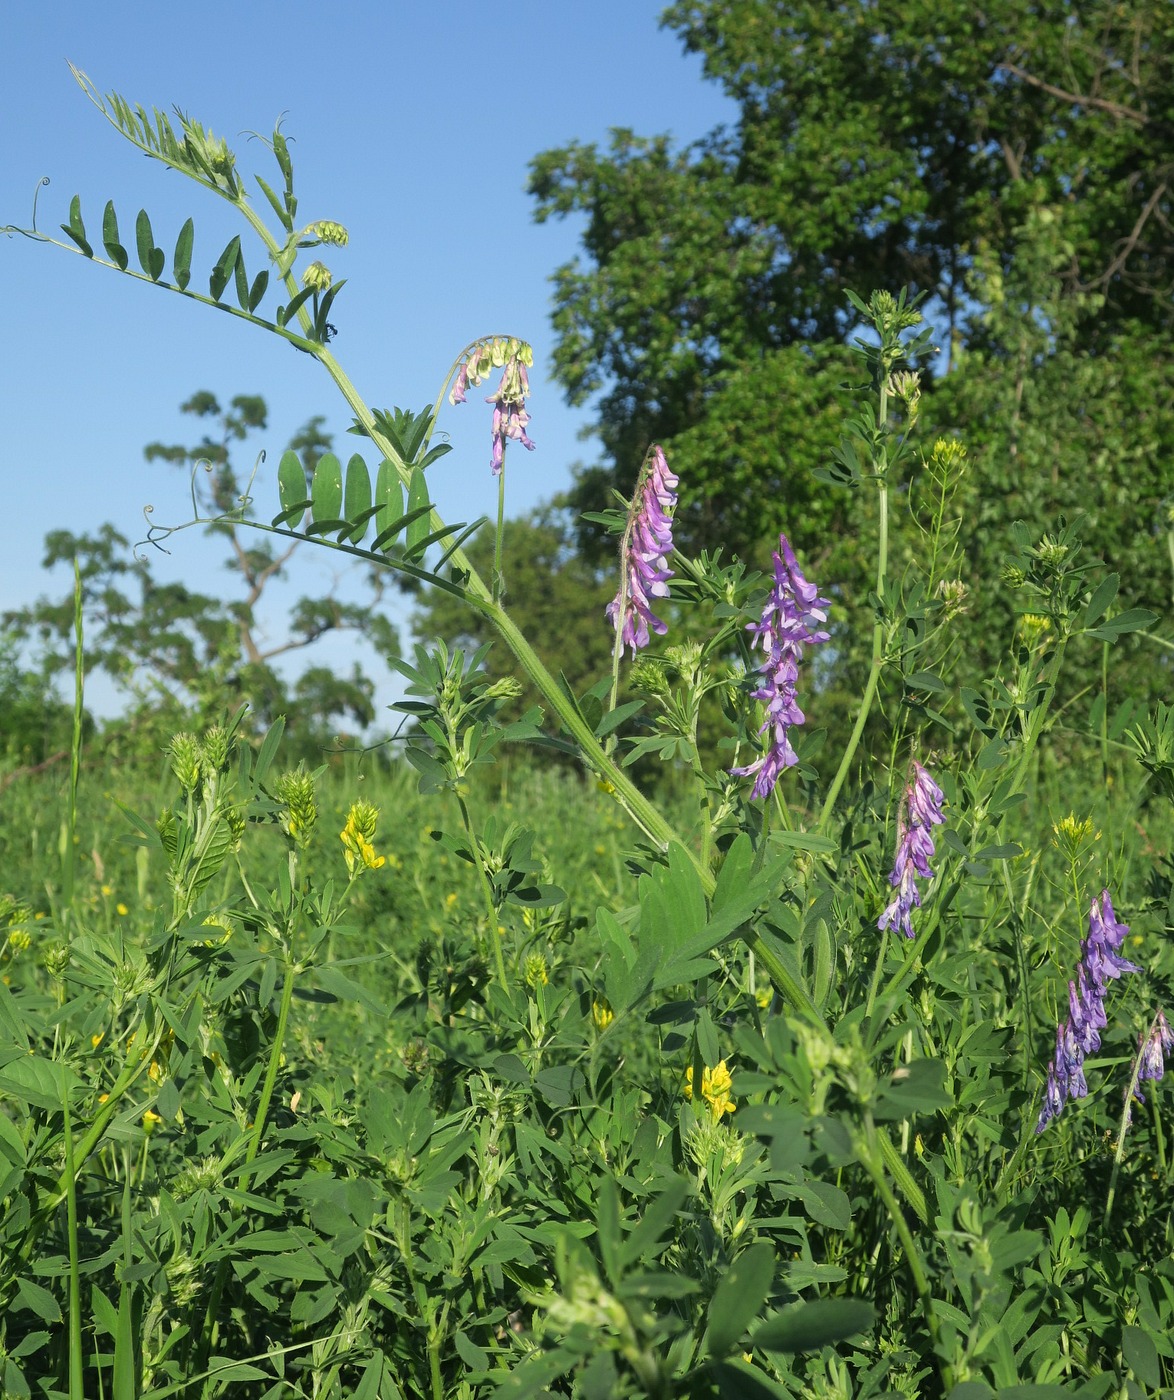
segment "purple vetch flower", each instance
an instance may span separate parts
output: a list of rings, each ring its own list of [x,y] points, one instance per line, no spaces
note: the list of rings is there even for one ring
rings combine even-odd
[[[632,503],[622,545],[621,566],[624,581],[604,613],[620,634],[621,648],[630,647],[633,654],[650,643],[650,629],[660,636],[667,632],[667,625],[652,612],[652,599],[669,597],[668,582],[674,572],[667,567],[666,558],[673,547],[671,516],[677,502],[678,477],[670,471],[663,449],[658,445],[652,448],[643,468]]]
[[[516,355],[505,364],[498,389],[485,401],[494,404],[492,428],[493,442],[491,464],[493,475],[500,475],[504,464],[505,443],[509,440],[518,441],[528,450],[534,450],[535,445],[528,437],[525,430],[531,418],[524,406],[529,392],[528,375],[525,364]]]
[[[1101,1047],[1100,1031],[1108,1025],[1103,1001],[1109,984],[1126,972],[1137,972],[1141,969],[1120,956],[1119,950],[1130,927],[1118,921],[1107,889],[1090,907],[1088,936],[1081,943],[1081,957],[1074,979],[1068,982],[1069,1016],[1057,1026],[1055,1055],[1049,1063],[1045,1096],[1035,1131],[1039,1135],[1070,1098],[1083,1098],[1088,1091],[1083,1069],[1084,1058]],[[1174,1037],[1162,1017],[1160,1021],[1171,1041],[1158,1041],[1156,1053],[1144,1040],[1140,1052],[1151,1057],[1147,1063],[1153,1065],[1155,1052],[1160,1062],[1162,1050],[1174,1044]],[[1139,1072],[1138,1080],[1151,1076]]]
[[[1120,956],[1120,949],[1130,926],[1117,922],[1108,891],[1104,889],[1100,901],[1093,901],[1090,911],[1088,936],[1082,944],[1082,957],[1091,983],[1102,996],[1109,981],[1118,979],[1123,972],[1139,972],[1140,968]]]
[[[770,733],[769,748],[752,763],[729,771],[736,776],[754,776],[753,798],[769,797],[783,770],[799,762],[789,738],[788,728],[805,723],[805,716],[796,699],[798,667],[806,646],[828,640],[829,634],[823,628],[831,601],[819,596],[817,587],[804,577],[785,534],[779,534],[779,550],[772,553],[775,581],[758,622],[747,625],[754,638],[752,646],[761,641],[766,656],[759,668],[762,680],[752,696],[766,705],[766,715],[758,733]]]
[[[935,850],[931,832],[933,826],[945,822],[942,810],[943,793],[927,770],[915,761],[913,781],[906,787],[898,817],[898,841],[894,864],[888,882],[898,892],[878,920],[878,930],[900,929],[908,939],[915,936],[911,921],[911,911],[921,905],[921,894],[914,878],[931,879],[934,872],[928,863]]]
[[[1163,1012],[1159,1010],[1150,1031],[1139,1037],[1138,1065],[1133,1093],[1138,1102],[1145,1103],[1145,1098],[1136,1086],[1143,1081],[1157,1081],[1163,1078],[1165,1067],[1165,1053],[1174,1048],[1174,1035]]]

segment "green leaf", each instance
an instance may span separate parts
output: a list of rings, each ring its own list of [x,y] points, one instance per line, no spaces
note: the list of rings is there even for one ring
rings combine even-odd
[[[1122,1330],[1122,1354],[1137,1380],[1149,1388],[1157,1389],[1161,1384],[1161,1365],[1154,1342],[1146,1332],[1134,1325],[1125,1325]]]
[[[176,284],[181,290],[185,290],[189,284],[194,235],[194,227],[192,219],[188,217],[181,229],[177,241],[173,258],[173,274]]]
[[[311,488],[312,512],[314,523],[339,521],[341,517],[343,491],[341,463],[334,453],[325,453],[316,465]]]
[[[42,1286],[26,1278],[21,1278],[17,1285],[15,1308],[30,1310],[43,1321],[52,1324],[59,1324],[63,1320],[60,1307],[52,1293]]]
[[[1105,641],[1112,641],[1123,635],[1152,627],[1158,620],[1157,615],[1148,609],[1132,608],[1125,611],[1089,630],[1087,635]]]
[[[236,296],[242,310],[249,310],[250,288],[244,261],[243,254],[238,245],[238,252],[233,266]]]
[[[70,212],[70,223],[59,226],[81,250],[88,257],[93,257],[93,250],[86,237],[86,233],[80,210],[80,196],[76,195],[71,199]]]
[[[351,543],[359,543],[365,535],[369,518],[365,515],[372,507],[372,490],[369,472],[363,457],[354,453],[348,461],[346,472],[344,506],[343,513],[346,520],[357,523],[348,536]]]
[[[424,473],[418,468],[413,468],[410,477],[407,504],[408,513],[421,510],[429,505],[428,487]],[[419,550],[428,536],[430,511],[426,511],[414,519],[407,529],[406,547],[409,557]]]
[[[264,783],[279,747],[285,726],[284,716],[279,716],[270,727],[265,736],[258,754],[254,775],[255,782],[259,785]]]
[[[240,236],[235,234],[218,259],[209,277],[209,288],[212,299],[218,302],[234,272],[240,252]]]
[[[1090,628],[1099,622],[1116,596],[1119,588],[1119,576],[1115,573],[1110,573],[1095,589],[1086,607],[1082,623],[1083,628]]]
[[[127,253],[119,241],[119,233],[116,215],[112,201],[108,201],[104,211],[103,226],[103,245],[110,259],[123,271],[127,269],[129,258]]]
[[[935,1059],[919,1059],[896,1069],[888,1083],[880,1090],[874,1110],[877,1120],[901,1120],[919,1114],[931,1113],[952,1106],[954,1100],[944,1087],[946,1069],[942,1061]]]
[[[293,450],[286,450],[279,461],[278,476],[279,497],[283,512],[288,512],[307,497],[307,485],[304,467],[301,460]],[[293,528],[297,529],[301,525],[302,515],[291,521]]]
[[[751,1322],[760,1311],[770,1290],[774,1272],[775,1250],[769,1242],[763,1241],[752,1245],[736,1258],[718,1285],[709,1307],[708,1326],[703,1345],[704,1352],[711,1356],[722,1356],[736,1345]]]
[[[295,295],[288,304],[277,308],[276,319],[279,326],[286,326],[297,312],[309,299],[313,293],[313,288],[306,287]]]
[[[377,534],[376,547],[379,547],[379,542],[393,526],[404,514],[404,501],[402,485],[395,465],[389,459],[383,459],[377,471],[374,495],[374,502],[379,507],[375,527]]]
[[[12,1048],[6,1047],[3,1053],[6,1060],[0,1068],[0,1100],[7,1098],[50,1112],[60,1110],[65,1094],[76,1092],[81,1083],[76,1074],[63,1062],[52,1060],[41,1054],[13,1053]]]
[[[753,1337],[753,1345],[772,1352],[797,1353],[813,1351],[866,1332],[874,1325],[875,1313],[871,1305],[855,1299],[818,1299],[795,1305],[769,1319],[758,1328]]]
[[[255,311],[262,300],[268,287],[269,277],[269,271],[263,269],[256,276],[248,293],[247,304],[247,309],[250,313]]]
[[[136,246],[138,258],[143,271],[156,282],[164,269],[165,258],[162,250],[155,246],[149,218],[145,210],[140,209],[136,221]]]

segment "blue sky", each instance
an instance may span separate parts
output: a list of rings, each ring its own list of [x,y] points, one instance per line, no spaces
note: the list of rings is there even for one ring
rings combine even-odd
[[[735,113],[671,32],[658,29],[660,5],[642,0],[597,0],[591,5],[519,0],[508,6],[458,6],[388,0],[334,5],[207,2],[178,9],[114,3],[6,6],[0,68],[0,224],[28,225],[37,180],[52,179],[39,195],[38,226],[56,233],[76,192],[92,234],[112,198],[127,242],[141,206],[168,255],[184,218],[195,219],[194,286],[238,227],[227,205],[134,150],[91,106],[68,72],[69,58],[103,91],[166,110],[178,106],[227,139],[245,172],[271,176],[268,153],[245,132],[270,132],[279,114],[293,145],[300,219],[329,218],[347,225],[351,245],[326,259],[348,285],[337,303],[335,352],[368,404],[418,406],[433,399],[453,356],[476,335],[509,331],[535,344],[531,433],[539,449],[510,455],[508,511],[517,514],[566,485],[574,462],[593,460],[594,444],[579,437],[588,415],[568,408],[549,379],[551,272],[576,252],[577,222],[535,224],[525,186],[529,159],[543,149],[573,140],[604,142],[615,125],[689,142]],[[177,470],[143,460],[144,443],[196,440],[178,405],[197,389],[263,394],[271,411],[265,446],[274,499],[276,460],[289,437],[311,415],[324,414],[344,455],[361,443],[343,436],[350,415],[322,369],[272,336],[59,251],[16,237],[0,239],[7,312],[0,347],[0,398],[5,424],[2,475],[6,526],[0,560],[0,609],[66,590],[66,576],[41,570],[42,540],[49,529],[90,530],[109,520],[132,539],[142,538],[144,505],[162,522],[183,520],[189,485]],[[488,411],[474,397],[441,417],[455,448],[439,467],[432,491],[447,518],[468,519],[496,508],[488,464]],[[173,539],[171,556],[154,556],[157,572],[214,593],[231,586],[218,550],[189,531]],[[329,587],[337,566],[326,551],[302,551],[290,594]],[[319,657],[349,670],[355,647],[349,639],[331,643]],[[108,688],[96,684],[90,695],[101,711],[114,704]],[[263,264],[245,240],[250,270]]]

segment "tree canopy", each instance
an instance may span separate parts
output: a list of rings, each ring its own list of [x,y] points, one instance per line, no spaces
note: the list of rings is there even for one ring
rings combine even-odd
[[[1088,510],[1088,544],[1122,574],[1132,599],[1165,614],[1170,602],[1169,512],[1174,489],[1174,199],[1174,9],[1162,0],[994,0],[977,7],[968,0],[679,0],[662,18],[738,105],[738,120],[679,150],[667,136],[614,130],[609,149],[577,143],[538,155],[530,171],[537,219],[582,216],[581,254],[554,273],[555,372],[571,403],[594,403],[602,461],[580,473],[571,501],[597,512],[613,487],[628,491],[650,441],[662,442],[683,482],[677,540],[689,549],[722,545],[763,555],[781,528],[802,548],[826,558],[846,591],[863,598],[867,581],[853,566],[868,503],[812,481],[811,468],[827,464],[847,412],[848,344],[859,329],[845,292],[905,286],[922,293],[939,349],[922,367],[922,425],[963,436],[971,450],[966,555],[976,578],[995,578],[1015,518],[1035,527]],[[991,597],[992,621],[1009,621],[1010,603]],[[589,551],[602,545],[587,526],[580,539]]]

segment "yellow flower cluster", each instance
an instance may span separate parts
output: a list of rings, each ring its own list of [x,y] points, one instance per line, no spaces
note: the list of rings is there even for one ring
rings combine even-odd
[[[703,1070],[701,1095],[704,1101],[709,1107],[713,1120],[718,1121],[725,1114],[735,1112],[736,1105],[731,1096],[732,1086],[732,1076],[724,1059],[713,1067],[705,1066]],[[685,1072],[685,1096],[691,1100],[693,1096],[693,1069],[690,1065]]]
[[[592,1014],[595,1025],[601,1032],[607,1030],[614,1020],[614,1012],[606,998],[602,998],[592,1002]]]
[[[352,876],[364,869],[377,870],[386,863],[386,858],[376,854],[373,845],[378,815],[378,809],[368,802],[362,800],[353,804],[349,810],[346,824],[339,836],[343,844],[348,873]]]

